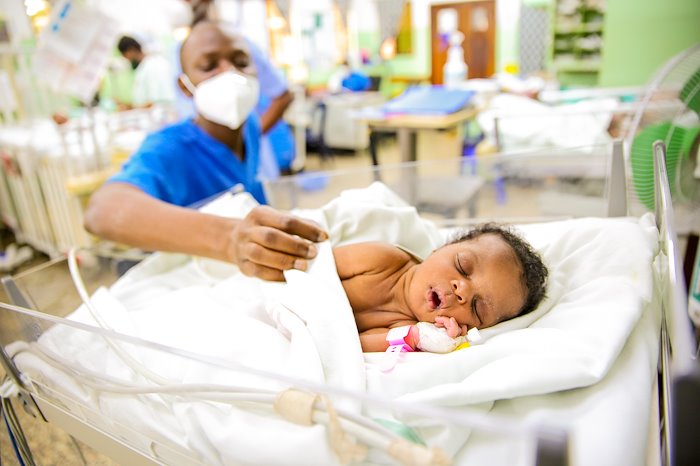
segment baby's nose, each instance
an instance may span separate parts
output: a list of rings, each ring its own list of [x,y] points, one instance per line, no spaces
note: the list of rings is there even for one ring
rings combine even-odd
[[[453,280],[451,283],[452,291],[458,303],[463,304],[467,301],[467,293],[466,286],[462,280]]]

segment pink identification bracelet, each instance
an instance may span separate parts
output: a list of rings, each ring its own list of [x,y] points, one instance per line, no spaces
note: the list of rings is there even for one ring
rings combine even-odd
[[[404,352],[414,352],[413,348],[406,342],[406,338],[409,334],[411,329],[411,325],[401,327],[391,328],[387,334],[386,339],[389,344],[389,346],[386,351],[391,353]]]

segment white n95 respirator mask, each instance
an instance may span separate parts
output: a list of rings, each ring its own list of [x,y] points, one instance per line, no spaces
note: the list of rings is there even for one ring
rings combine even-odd
[[[235,129],[239,128],[248,117],[254,108],[259,98],[259,83],[255,77],[245,75],[233,70],[229,70],[218,74],[201,82],[195,87],[186,75],[181,75],[182,84],[193,94],[196,111],[206,120]]]

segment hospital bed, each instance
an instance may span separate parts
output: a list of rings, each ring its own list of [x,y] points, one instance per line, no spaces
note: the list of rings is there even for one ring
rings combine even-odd
[[[485,343],[444,355],[412,353],[400,358],[392,370],[382,370],[385,353],[362,354],[352,318],[333,278],[334,265],[324,245],[309,273],[290,273],[287,285],[265,283],[235,273],[230,265],[173,254],[152,254],[120,278],[115,273],[115,258],[83,250],[3,281],[11,301],[0,305],[2,360],[10,380],[2,388],[6,416],[12,400],[124,464],[574,464],[697,464],[699,370],[680,270],[662,146],[657,147],[657,210],[655,216],[626,217],[628,195],[621,145],[589,147],[586,168],[568,166],[565,154],[548,151],[381,166],[370,169],[306,174],[270,183],[266,192],[271,203],[326,224],[334,244],[378,237],[428,251],[456,227],[491,219],[516,224],[549,263],[551,274],[547,300],[533,313],[482,331]],[[251,202],[244,194],[226,194],[204,207],[221,215],[241,215]],[[25,455],[20,428],[12,429],[20,455]],[[273,298],[260,309],[255,297]]]
[[[617,137],[624,137],[630,134],[630,127],[634,116],[644,109],[662,114],[673,115],[683,109],[682,103],[670,100],[643,104],[640,98],[640,90],[634,88],[604,89],[593,90],[543,91],[537,100],[522,96],[509,94],[500,94],[490,99],[490,105],[479,113],[477,121],[487,140],[499,151],[512,151],[523,148],[542,147],[566,147],[608,143]]]

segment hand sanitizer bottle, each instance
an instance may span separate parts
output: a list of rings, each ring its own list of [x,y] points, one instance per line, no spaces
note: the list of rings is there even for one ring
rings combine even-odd
[[[468,73],[468,67],[464,60],[464,53],[462,43],[464,40],[464,35],[461,31],[456,31],[451,33],[449,40],[450,45],[448,49],[446,62],[443,68],[443,82],[445,88],[454,88],[467,79]]]

